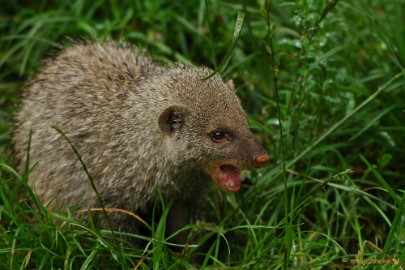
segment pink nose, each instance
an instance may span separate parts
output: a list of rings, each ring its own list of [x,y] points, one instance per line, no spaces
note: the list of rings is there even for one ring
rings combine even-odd
[[[261,154],[263,155],[256,156],[254,160],[254,166],[256,167],[260,167],[264,165],[268,160],[268,155],[266,154]]]

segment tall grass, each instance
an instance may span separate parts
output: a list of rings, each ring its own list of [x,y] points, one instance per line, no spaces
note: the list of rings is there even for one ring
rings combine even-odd
[[[112,268],[135,269],[188,269],[193,268],[222,269],[348,269],[401,269],[405,264],[405,161],[405,75],[404,71],[405,55],[405,2],[401,0],[387,1],[374,0],[344,1],[335,0],[305,1],[223,1],[213,0],[187,1],[52,1],[40,0],[32,3],[15,1],[3,2],[0,11],[0,186],[0,269],[107,269]],[[73,219],[74,208],[65,215],[51,212],[37,200],[35,194],[26,184],[29,173],[16,172],[13,166],[10,136],[13,113],[17,107],[22,85],[39,68],[42,59],[73,39],[92,39],[97,37],[124,38],[151,53],[154,58],[167,63],[177,61],[209,66],[222,73],[225,80],[232,79],[248,113],[250,125],[269,150],[271,161],[265,168],[246,172],[247,177],[239,194],[214,193],[211,200],[210,216],[216,223],[199,222],[189,226],[194,234],[211,238],[199,266],[195,266],[195,255],[174,253],[171,247],[171,237],[164,234],[166,213],[171,210],[162,202],[163,215],[154,219],[146,235],[129,235],[117,232],[116,241],[110,231],[98,229],[87,216],[82,220]],[[125,242],[128,237],[141,237],[146,244],[140,249]],[[39,202],[34,208],[29,200]],[[239,24],[235,23],[239,11]]]

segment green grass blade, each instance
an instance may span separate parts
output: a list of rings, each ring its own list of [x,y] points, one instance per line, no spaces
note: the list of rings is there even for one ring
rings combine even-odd
[[[245,14],[242,12],[238,12],[237,15],[233,37],[230,45],[224,57],[218,67],[214,71],[214,72],[205,78],[203,79],[208,79],[212,77],[217,74],[221,74],[224,71],[228,64],[231,58],[237,42],[242,31],[243,21],[244,23]]]
[[[377,120],[378,121],[385,115],[391,111],[396,107],[396,105],[392,105],[376,115],[376,116],[371,119],[370,120],[366,126],[365,126],[348,140],[348,141],[352,141],[360,136],[365,132],[371,127],[376,124]]]
[[[359,155],[361,160],[365,163],[380,183],[387,191],[399,206],[401,203],[401,199],[392,188],[385,180],[377,171],[368,161],[364,156],[360,155]]]

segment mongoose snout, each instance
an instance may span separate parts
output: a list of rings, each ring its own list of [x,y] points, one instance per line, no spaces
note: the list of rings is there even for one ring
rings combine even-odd
[[[267,153],[265,154],[261,154],[255,157],[254,160],[254,167],[260,167],[266,164],[268,160],[268,155]]]

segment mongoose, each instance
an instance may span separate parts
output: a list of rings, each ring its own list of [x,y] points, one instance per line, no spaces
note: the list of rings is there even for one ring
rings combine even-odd
[[[231,82],[224,83],[219,75],[207,78],[213,71],[204,67],[194,67],[178,64],[170,67],[158,63],[125,42],[97,41],[78,43],[63,50],[53,58],[45,61],[43,69],[27,84],[20,109],[16,116],[14,135],[15,149],[20,171],[24,170],[28,142],[31,130],[30,164],[38,164],[30,174],[28,183],[47,206],[56,209],[80,205],[86,208],[100,207],[96,194],[76,155],[67,141],[53,126],[60,128],[70,140],[81,156],[90,173],[106,207],[125,209],[137,213],[148,213],[156,200],[158,187],[167,202],[173,203],[167,227],[173,231],[186,225],[209,194],[212,181],[227,192],[237,192],[241,185],[240,167],[261,166],[268,160],[268,155],[249,129],[245,114]],[[135,232],[137,227],[130,216],[122,214],[110,216],[114,229]]]

